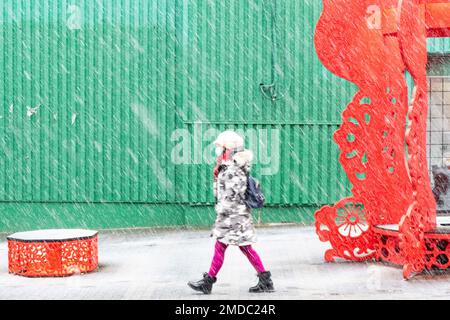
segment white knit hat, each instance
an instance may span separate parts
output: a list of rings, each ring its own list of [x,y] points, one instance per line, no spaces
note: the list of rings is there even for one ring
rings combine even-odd
[[[239,148],[244,146],[244,139],[234,131],[227,130],[219,134],[217,138],[214,142],[214,144],[218,147],[223,147],[227,149],[232,149]]]

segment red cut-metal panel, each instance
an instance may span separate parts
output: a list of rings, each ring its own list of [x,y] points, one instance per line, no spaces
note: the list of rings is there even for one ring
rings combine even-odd
[[[359,261],[369,260],[375,256],[375,238],[371,228],[362,202],[354,198],[349,197],[341,200],[333,206],[324,206],[315,214],[316,222],[316,229],[321,241],[330,242],[333,247],[325,252],[325,260],[328,262],[333,262],[335,257],[340,257],[348,260]]]
[[[428,37],[450,37],[450,0],[427,0],[429,1],[420,2],[418,5],[424,13],[425,25]],[[393,1],[392,3],[384,3],[384,9],[382,15],[382,29],[384,34],[393,34],[398,32],[399,13],[397,1]],[[423,15],[421,20],[423,22]]]
[[[24,241],[13,239],[8,239],[8,272],[27,277],[58,277],[91,272],[98,268],[98,235],[83,239],[79,239],[60,241]]]
[[[440,1],[432,0],[428,0],[425,10],[425,17],[426,25],[428,32],[428,37],[450,37],[450,0],[438,0]]]
[[[342,114],[342,125],[334,135],[334,139],[339,146],[341,153],[339,160],[352,184],[353,197],[345,198],[332,207],[327,206],[316,212],[316,229],[321,240],[330,242],[333,247],[324,254],[327,261],[332,261],[336,257],[352,260],[370,259],[375,255],[368,254],[362,258],[353,254],[362,248],[370,250],[377,246],[377,240],[373,238],[373,228],[380,224],[397,224],[399,228],[399,240],[397,244],[401,250],[401,256],[398,260],[404,264],[404,277],[408,278],[413,273],[425,269],[425,245],[424,234],[436,226],[436,205],[431,191],[426,158],[427,83],[426,78],[427,49],[426,40],[429,35],[444,34],[449,26],[445,12],[449,13],[449,1],[389,0],[368,1],[344,0],[324,0],[322,14],[317,24],[315,35],[315,47],[320,60],[334,74],[356,84],[360,89]],[[343,218],[338,215],[350,200],[362,206],[367,224],[364,232],[351,236],[345,233],[339,225]],[[410,73],[414,81],[413,100],[408,101],[405,71]],[[348,214],[354,221],[358,221],[358,215]],[[408,116],[408,127],[405,134],[406,116]],[[405,139],[408,147],[407,154],[404,147]]]
[[[425,21],[425,7],[421,6],[419,0],[405,0],[401,2],[398,37],[403,60],[407,70],[412,76],[414,83],[413,97],[408,115],[409,121],[409,126],[406,133],[406,143],[408,147],[408,168],[413,191],[413,201],[399,223],[400,231],[400,244],[405,260],[403,271],[404,277],[408,278],[413,272],[420,272],[425,268],[424,261],[425,250],[424,233],[436,227],[436,205],[432,193],[429,179],[426,152],[426,130],[428,103],[427,94],[428,85],[426,77],[427,49],[426,43],[427,33]]]
[[[435,269],[448,269],[450,266],[450,237],[448,233],[437,231],[425,233],[424,237],[425,249],[425,253],[422,261],[424,262],[425,268],[430,270]],[[375,227],[373,231],[375,242],[375,246],[376,252],[375,256],[377,260],[387,262],[398,265],[403,265],[407,262],[401,246],[399,234],[399,230],[385,229],[387,228],[382,226],[380,227]]]

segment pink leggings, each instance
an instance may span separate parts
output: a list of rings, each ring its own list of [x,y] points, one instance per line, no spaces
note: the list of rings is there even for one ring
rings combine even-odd
[[[229,245],[219,242],[221,241],[216,241],[215,246],[215,251],[214,255],[208,275],[215,277],[218,273],[223,265],[225,252],[228,246]],[[258,273],[264,272],[266,271],[259,256],[255,250],[254,250],[250,244],[246,246],[238,246],[241,251],[248,259],[252,265]]]

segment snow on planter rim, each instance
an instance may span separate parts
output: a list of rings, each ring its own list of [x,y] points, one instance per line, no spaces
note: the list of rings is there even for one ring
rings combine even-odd
[[[98,231],[94,230],[80,229],[48,229],[44,230],[39,230],[22,232],[18,232],[11,235],[7,236],[7,240],[19,241],[26,242],[56,242],[88,239],[92,238],[98,235]]]

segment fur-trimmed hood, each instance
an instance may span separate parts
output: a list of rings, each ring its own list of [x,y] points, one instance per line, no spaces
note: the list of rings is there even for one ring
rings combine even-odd
[[[243,151],[238,152],[233,155],[233,160],[237,165],[241,167],[246,166],[250,166],[250,165],[253,160],[253,152],[249,150],[246,149]]]

